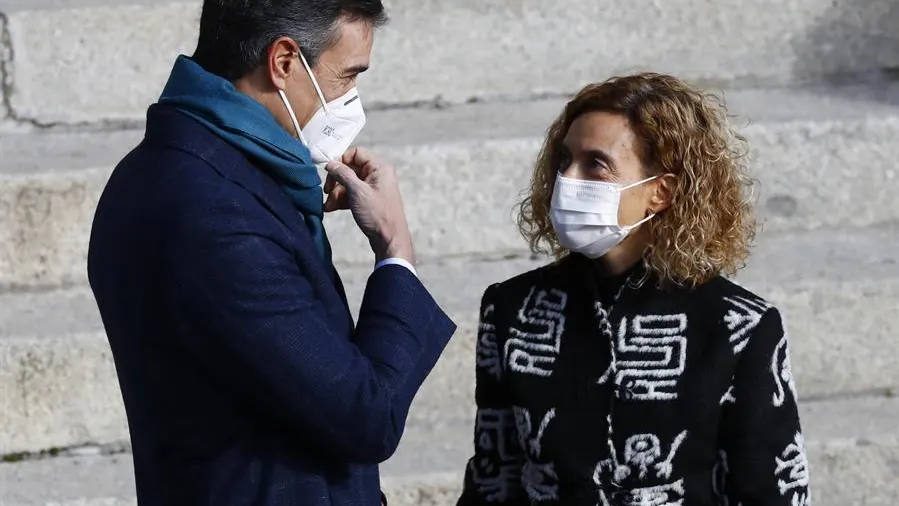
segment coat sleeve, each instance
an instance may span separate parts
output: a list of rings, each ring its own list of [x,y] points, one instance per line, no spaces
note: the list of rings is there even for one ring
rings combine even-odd
[[[376,464],[392,456],[399,442],[413,398],[456,329],[418,279],[402,266],[382,266],[368,280],[355,335],[338,334],[329,323],[330,315],[309,280],[300,269],[280,224],[251,196],[218,193],[214,198],[204,197],[191,209],[198,214],[178,225],[177,239],[167,247],[171,268],[175,271],[177,304],[188,338],[182,344],[212,375],[241,394],[259,412],[296,431],[298,441],[324,450],[336,459],[361,464]]]
[[[520,445],[512,405],[502,382],[502,347],[497,330],[495,296],[496,284],[487,289],[481,301],[480,317],[476,347],[476,414],[474,428],[474,454],[467,463],[462,494],[456,506],[502,505],[507,506],[529,504],[522,486],[522,468],[524,461],[524,454]]]
[[[726,468],[725,489],[731,504],[746,506],[810,506],[809,471],[797,404],[796,390],[790,363],[788,339],[779,311],[770,307],[763,315],[739,358],[729,403],[725,404],[721,437],[722,463]]]

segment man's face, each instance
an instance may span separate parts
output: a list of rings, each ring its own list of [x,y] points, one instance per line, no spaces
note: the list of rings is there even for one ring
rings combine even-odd
[[[356,86],[357,76],[369,68],[373,41],[374,29],[369,22],[362,20],[348,21],[344,19],[338,23],[337,41],[320,55],[312,70],[325,98],[329,102],[343,95]],[[296,111],[301,124],[305,125],[322,105],[305,71],[297,73],[294,79],[297,85],[290,87],[295,91],[289,98],[300,109],[299,104],[309,104],[304,109]]]
[[[313,71],[326,99],[330,101],[344,94],[356,85],[357,76],[370,67],[370,58],[373,45],[373,30],[370,23],[359,20],[351,22],[341,21],[338,30],[338,40],[333,46],[322,53]]]

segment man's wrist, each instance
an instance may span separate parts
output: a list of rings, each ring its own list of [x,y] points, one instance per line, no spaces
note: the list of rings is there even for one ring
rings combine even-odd
[[[400,258],[387,258],[376,263],[374,269],[375,271],[382,267],[389,265],[397,265],[405,268],[410,271],[413,275],[418,276],[418,272],[412,264],[405,260]]]
[[[403,260],[414,266],[415,262],[415,258],[411,240],[408,236],[395,237],[387,241],[383,242],[383,246],[376,248],[375,251],[376,262],[379,263],[387,259],[396,258]]]

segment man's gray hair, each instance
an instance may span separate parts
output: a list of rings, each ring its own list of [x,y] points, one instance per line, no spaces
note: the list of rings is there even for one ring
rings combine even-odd
[[[335,43],[338,23],[341,19],[369,21],[375,28],[387,23],[387,16],[381,0],[204,0],[200,24],[200,33],[197,48],[192,58],[207,70],[231,81],[243,77],[263,64],[270,46],[276,39],[287,36],[297,42],[310,66],[314,66],[322,53]]]

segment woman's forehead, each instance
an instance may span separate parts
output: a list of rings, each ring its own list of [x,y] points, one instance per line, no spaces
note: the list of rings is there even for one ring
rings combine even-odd
[[[564,146],[573,154],[590,154],[599,153],[612,160],[619,166],[625,166],[639,163],[637,139],[626,117],[616,114],[604,112],[590,112],[577,117],[569,128],[563,141]]]
[[[573,121],[563,141],[569,149],[583,151],[600,150],[614,154],[626,151],[633,151],[635,147],[635,137],[628,120],[624,116],[605,112],[589,112],[581,115]]]

